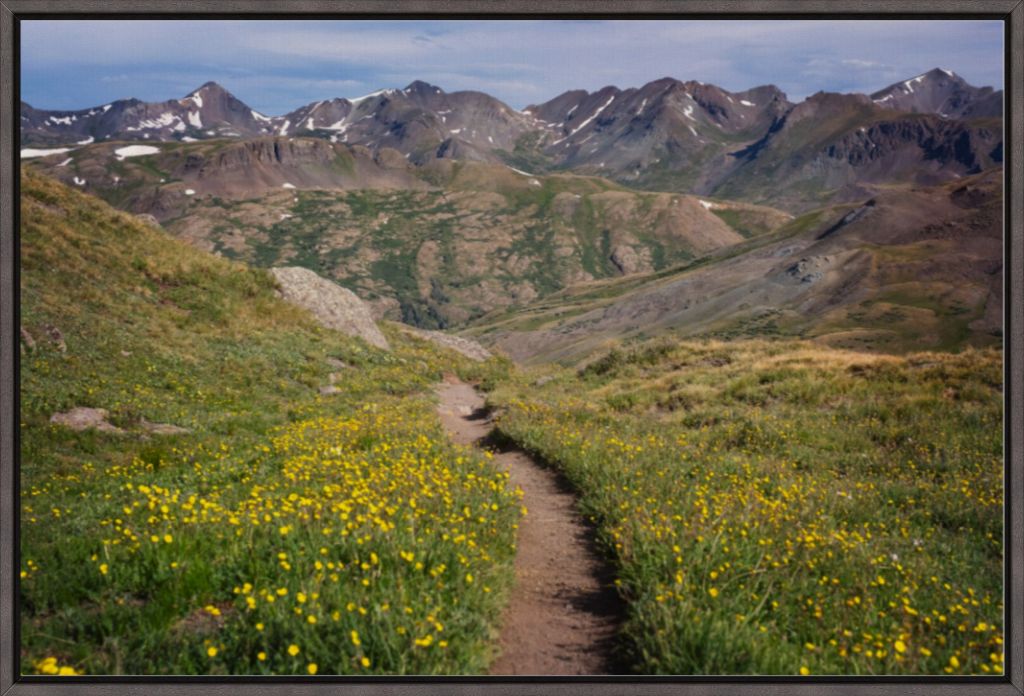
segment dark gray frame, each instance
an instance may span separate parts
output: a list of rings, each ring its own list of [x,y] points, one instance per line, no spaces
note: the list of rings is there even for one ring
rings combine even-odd
[[[173,694],[285,694],[301,696],[330,692],[362,696],[372,694],[557,694],[563,696],[610,696],[629,692],[646,696],[732,694],[775,696],[783,694],[861,695],[976,694],[1024,696],[1024,446],[1024,419],[1019,408],[1024,398],[1024,266],[1021,255],[1024,244],[1024,89],[1024,0],[633,0],[629,3],[613,0],[0,0],[0,311],[0,653],[0,696],[26,696],[56,693],[95,696],[117,693],[162,696]],[[670,14],[791,16],[898,17],[1002,17],[1006,22],[1007,71],[1005,77],[1007,112],[1004,170],[1006,174],[1004,272],[1006,515],[1004,550],[1006,558],[1006,675],[1002,678],[829,678],[685,677],[489,678],[485,677],[344,679],[336,678],[66,678],[59,680],[17,676],[14,618],[18,498],[16,457],[17,367],[17,252],[15,231],[18,169],[13,32],[18,18],[35,13],[114,15],[227,14],[318,14],[503,15],[595,14],[600,15]]]

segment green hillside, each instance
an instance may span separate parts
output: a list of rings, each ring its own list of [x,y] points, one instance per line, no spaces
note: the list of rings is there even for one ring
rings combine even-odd
[[[447,371],[476,379],[497,368],[472,366],[390,330],[391,353],[316,326],[311,318],[277,300],[267,274],[198,251],[88,196],[23,170],[21,249],[21,322],[28,335],[21,360],[21,604],[22,670],[95,674],[448,673],[479,671],[488,663],[490,640],[508,581],[519,501],[481,453],[451,446],[436,421],[429,388]],[[122,432],[76,431],[49,423],[52,415],[76,407],[107,408],[109,424]],[[152,422],[177,426],[192,432],[163,436],[146,430]],[[332,373],[340,394],[320,396]]]
[[[667,339],[609,351],[578,370],[544,368],[520,375],[490,394],[489,402],[499,410],[499,433],[563,473],[580,493],[582,511],[595,521],[606,553],[616,561],[619,588],[629,605],[622,641],[637,672],[663,674],[999,674],[1003,668],[1003,549],[1002,354],[996,349],[886,356],[832,349],[800,341],[681,342]]]

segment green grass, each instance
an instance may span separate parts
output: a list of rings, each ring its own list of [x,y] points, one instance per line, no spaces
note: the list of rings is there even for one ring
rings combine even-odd
[[[605,550],[617,565],[620,589],[629,606],[622,645],[639,673],[697,674],[994,674],[1002,672],[1003,585],[1002,355],[995,349],[885,356],[835,350],[800,341],[676,342],[664,339],[609,352],[578,371],[547,369],[556,379],[538,388],[531,373],[496,388],[488,400],[500,409],[499,431],[564,473],[581,494],[581,509],[596,521]]]
[[[543,386],[500,361],[474,365],[389,328],[390,353],[326,330],[278,300],[266,273],[196,251],[91,198],[30,173],[22,174],[22,323],[38,343],[21,357],[21,578],[23,671],[156,674],[331,673],[475,673],[487,668],[511,573],[519,499],[483,454],[449,444],[434,415],[431,386],[449,372],[483,383],[499,413],[499,432],[563,472],[581,494],[581,510],[595,521],[628,607],[621,645],[636,672],[699,674],[994,674],[1002,671],[1002,354],[994,348],[890,356],[832,349],[806,341],[681,342],[666,338],[617,347],[578,369],[541,368],[555,378]],[[448,283],[430,285],[430,300],[403,306],[410,319],[427,324],[450,294],[491,277],[477,267],[457,278],[451,265],[460,209],[434,192],[298,192],[297,217],[282,223],[268,255],[287,249],[310,263],[320,257],[315,240],[335,224],[376,220],[371,243],[379,254],[369,273],[417,297],[415,245],[434,238]],[[504,252],[537,257],[529,279],[550,296],[525,315],[490,315],[482,329],[509,321],[538,327],[600,306],[638,287],[804,232],[838,210],[815,211],[724,250],[651,274],[559,290],[554,229],[545,222],[555,193],[580,181],[557,181],[519,195],[516,205],[537,206]],[[976,309],[907,285],[861,307],[879,327],[912,310],[941,318],[951,347]],[[577,261],[600,271],[610,244],[585,197],[572,230],[584,249]],[[51,414],[76,406],[104,407],[123,434],[76,432],[49,424]],[[187,426],[188,435],[148,436],[143,420]],[[783,332],[788,317],[770,315],[749,330]],[[52,326],[64,334],[66,353],[47,338]],[[332,373],[341,394],[320,396]],[[339,247],[326,255],[328,266],[348,252]],[[227,230],[241,220],[232,203]]]
[[[22,672],[109,674],[307,674],[314,663],[319,673],[466,673],[486,668],[510,575],[519,499],[482,454],[450,445],[434,414],[431,385],[449,371],[470,379],[496,379],[502,364],[471,365],[391,330],[389,353],[325,329],[277,299],[267,274],[195,250],[89,197],[23,171],[21,250],[22,323],[37,341],[21,358],[21,622]],[[51,414],[76,406],[104,407],[124,433],[76,432],[49,423]],[[188,435],[147,435],[142,420],[186,426]],[[47,338],[48,327],[58,327],[66,342],[66,353]],[[334,371],[340,394],[320,396]],[[332,367],[327,360],[340,358],[349,368]]]

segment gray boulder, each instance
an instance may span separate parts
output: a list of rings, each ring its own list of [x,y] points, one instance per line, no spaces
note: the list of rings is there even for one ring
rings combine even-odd
[[[306,268],[298,267],[280,267],[269,269],[280,289],[281,295],[285,301],[310,311],[322,325],[350,336],[359,337],[377,348],[389,349],[389,343],[374,321],[367,305],[352,292]]]
[[[479,343],[474,340],[438,331],[423,330],[402,324],[401,329],[407,333],[419,338],[430,341],[443,347],[457,352],[473,360],[482,362],[492,357],[491,353]]]

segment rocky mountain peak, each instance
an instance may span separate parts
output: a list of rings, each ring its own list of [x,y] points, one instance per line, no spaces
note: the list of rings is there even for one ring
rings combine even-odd
[[[234,99],[236,98],[222,86],[216,82],[212,81],[208,81],[185,96],[182,100],[191,100],[195,101],[197,96],[200,100],[207,99],[211,100]]]
[[[443,94],[444,90],[436,86],[421,80],[414,80],[402,91],[408,94]]]
[[[942,68],[934,68],[926,72],[906,80],[894,83],[870,95],[874,103],[883,108],[914,113],[933,113],[945,118],[982,117],[1002,115],[1002,93],[993,91],[991,87],[974,87],[953,71]]]

